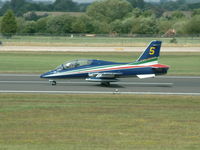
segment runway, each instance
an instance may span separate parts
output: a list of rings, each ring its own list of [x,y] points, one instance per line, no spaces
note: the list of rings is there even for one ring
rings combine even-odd
[[[200,95],[200,76],[192,77],[194,76],[159,76],[155,78],[146,79],[130,78],[120,79],[119,82],[112,83],[110,87],[104,87],[97,83],[92,82],[88,82],[83,79],[73,79],[57,80],[57,86],[51,86],[47,80],[41,79],[40,80],[39,75],[29,74],[0,74],[0,93],[42,93],[65,94],[154,94],[177,95]]]

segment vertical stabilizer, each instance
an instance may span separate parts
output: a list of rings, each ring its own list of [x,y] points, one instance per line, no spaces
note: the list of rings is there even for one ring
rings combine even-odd
[[[160,53],[161,43],[163,42],[159,41],[152,41],[146,49],[140,56],[137,60],[137,61],[141,61],[153,58],[158,58]]]

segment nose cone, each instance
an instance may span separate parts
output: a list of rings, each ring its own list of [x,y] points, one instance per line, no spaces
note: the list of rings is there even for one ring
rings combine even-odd
[[[52,73],[52,71],[48,71],[50,72],[47,72],[43,74],[40,75],[40,78],[49,78],[49,75],[53,74]]]
[[[54,77],[57,72],[56,70],[51,70],[51,71],[44,73],[40,75],[40,78],[54,78]]]
[[[46,78],[46,73],[42,74],[41,73],[40,78]]]

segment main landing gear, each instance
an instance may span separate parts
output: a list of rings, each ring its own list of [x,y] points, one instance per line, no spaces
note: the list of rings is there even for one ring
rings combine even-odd
[[[50,84],[53,86],[55,86],[57,84],[55,80],[49,80]]]

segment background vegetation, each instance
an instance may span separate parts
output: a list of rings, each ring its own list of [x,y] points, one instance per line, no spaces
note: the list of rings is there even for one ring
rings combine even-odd
[[[121,34],[127,34],[131,35],[136,34],[159,34],[163,36],[172,36],[165,33],[171,29],[176,32],[171,35],[178,34],[200,34],[200,14],[199,3],[191,4],[187,3],[183,0],[179,0],[175,2],[166,2],[158,4],[145,3],[143,0],[105,0],[88,4],[78,4],[70,0],[56,0],[53,4],[37,3],[30,2],[23,0],[12,0],[4,4],[0,10],[0,14],[4,15],[8,9],[12,9],[16,16],[17,28],[17,34],[26,34],[30,35],[35,34],[43,34],[64,35],[68,33],[80,33],[103,34],[109,34],[115,36]],[[54,15],[49,15],[49,12],[69,12],[67,13],[62,13]],[[1,16],[0,21],[1,23],[3,21]],[[77,16],[77,12],[79,12]]]

